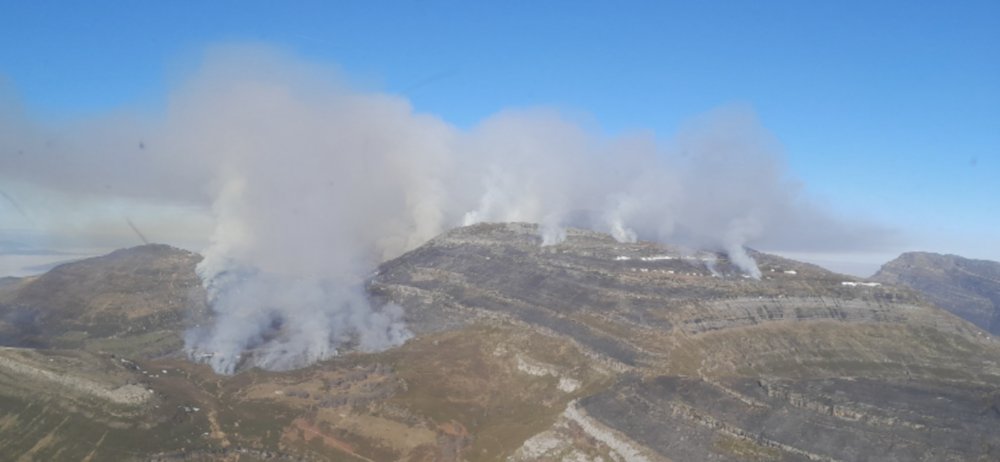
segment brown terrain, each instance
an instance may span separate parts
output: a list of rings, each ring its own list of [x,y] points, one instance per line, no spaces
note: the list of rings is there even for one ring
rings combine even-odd
[[[182,358],[182,330],[209,317],[194,268],[199,256],[164,246],[144,246],[61,266],[37,278],[5,281],[0,286],[0,398],[0,461],[86,460],[503,461],[641,462],[654,461],[885,461],[1000,461],[1000,342],[978,327],[940,308],[911,287],[850,277],[763,253],[752,253],[765,276],[760,280],[747,279],[721,254],[643,242],[622,245],[604,234],[572,229],[563,244],[541,248],[534,224],[483,224],[454,230],[399,258],[381,265],[367,288],[374,299],[402,304],[415,337],[401,347],[376,354],[349,353],[296,371],[270,372],[252,368],[227,377]]]

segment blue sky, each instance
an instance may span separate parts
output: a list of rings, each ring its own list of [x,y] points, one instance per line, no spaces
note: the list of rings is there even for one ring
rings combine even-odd
[[[1000,58],[1000,2],[437,2],[218,1],[204,2],[5,2],[0,9],[0,68],[31,115],[53,121],[130,106],[154,111],[163,106],[165,95],[194,68],[204,47],[221,42],[262,42],[283,47],[306,59],[340,65],[360,87],[407,95],[417,111],[432,113],[463,129],[506,108],[550,106],[608,134],[647,128],[666,138],[686,119],[724,105],[750,105],[783,145],[791,175],[805,184],[806,191],[844,214],[865,216],[902,230],[904,249],[932,250],[1000,261]]]

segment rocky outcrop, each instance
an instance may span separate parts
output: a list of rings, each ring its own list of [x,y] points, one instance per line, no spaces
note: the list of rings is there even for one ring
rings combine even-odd
[[[646,449],[634,444],[631,439],[615,430],[604,425],[588,416],[586,411],[579,407],[575,401],[568,405],[563,417],[580,426],[586,434],[601,442],[612,450],[626,462],[651,462],[651,456]]]
[[[830,320],[844,322],[869,323],[902,323],[910,320],[909,313],[923,309],[914,305],[852,299],[847,300],[829,297],[788,297],[770,298],[765,301],[759,298],[740,298],[710,301],[698,305],[702,314],[698,317],[686,321],[679,326],[693,334],[751,326],[769,322],[784,321]]]
[[[5,354],[16,349],[0,348],[0,373],[7,375],[12,375],[20,381],[30,382],[37,381],[54,386],[62,390],[59,394],[77,393],[95,397],[115,404],[130,405],[134,406],[143,404],[148,401],[151,397],[146,388],[133,384],[127,383],[115,386],[111,386],[77,376],[51,371],[23,359],[23,355],[11,354]]]

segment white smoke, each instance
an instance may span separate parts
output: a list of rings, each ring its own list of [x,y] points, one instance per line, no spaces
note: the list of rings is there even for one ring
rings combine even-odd
[[[635,213],[635,205],[629,196],[620,193],[608,198],[608,205],[603,214],[604,225],[608,228],[608,232],[619,242],[624,243],[637,243],[638,237],[635,231],[625,225],[624,217]]]
[[[612,138],[591,134],[552,111],[505,111],[464,133],[434,116],[415,113],[407,100],[397,96],[355,91],[333,69],[303,62],[269,48],[232,46],[210,50],[200,71],[171,95],[166,113],[154,118],[124,112],[89,119],[58,129],[41,127],[19,112],[0,115],[19,130],[0,134],[0,178],[92,197],[123,197],[147,203],[199,206],[211,211],[216,225],[198,270],[218,316],[213,326],[187,334],[187,348],[194,359],[210,363],[219,373],[232,373],[241,363],[277,370],[298,367],[336,354],[345,345],[372,351],[398,345],[408,338],[400,306],[373,307],[364,295],[362,275],[381,262],[411,250],[450,227],[487,221],[524,221],[540,223],[539,245],[559,245],[574,214],[582,211],[595,218],[591,226],[627,243],[639,238],[696,245],[724,251],[733,263],[755,278],[761,274],[743,246],[795,241],[803,248],[839,246],[854,249],[876,243],[885,233],[865,233],[807,202],[781,169],[781,149],[748,108],[730,108],[695,119],[664,144],[651,133],[635,133]]]
[[[747,274],[755,279],[760,279],[761,273],[754,260],[746,252],[744,246],[747,240],[759,236],[762,231],[762,227],[755,217],[740,217],[732,220],[726,228],[725,235],[723,242],[724,249],[733,263],[738,267],[744,270]]]

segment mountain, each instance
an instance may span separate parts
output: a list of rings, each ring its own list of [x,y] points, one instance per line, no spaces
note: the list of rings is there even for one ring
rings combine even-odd
[[[910,287],[922,293],[933,303],[989,332],[994,335],[1000,335],[1000,262],[969,259],[953,255],[944,255],[922,252],[909,252],[882,266],[872,279],[878,281]]]
[[[60,265],[41,276],[11,280],[0,285],[0,345],[96,349],[125,352],[144,357],[162,354],[180,347],[185,320],[203,318],[208,312],[204,291],[193,267],[202,259],[197,254],[163,245],[148,245],[116,251],[108,255]]]
[[[43,276],[7,282],[0,290],[0,310],[35,313],[32,338],[43,348],[0,348],[0,460],[97,460],[496,461],[648,462],[785,460],[864,461],[1000,460],[1000,343],[969,323],[932,304],[914,289],[836,274],[808,264],[751,251],[764,275],[759,281],[746,277],[721,253],[645,242],[622,244],[603,234],[570,228],[565,243],[541,247],[535,224],[484,224],[455,229],[378,268],[367,285],[371,298],[404,306],[408,325],[417,335],[401,347],[375,354],[350,352],[296,371],[272,372],[251,368],[232,376],[216,376],[208,366],[186,361],[164,342],[159,350],[137,340],[152,330],[178,337],[205,306],[193,269],[199,256],[172,248],[144,246],[57,268]],[[181,308],[165,301],[184,293],[189,297]],[[141,303],[140,315],[128,318],[133,303]]]
[[[676,460],[733,460],[761,458],[780,460],[975,460],[987,451],[996,457],[1000,441],[990,434],[997,429],[997,341],[983,336],[980,330],[935,306],[911,289],[868,282],[766,254],[753,253],[764,276],[759,282],[745,277],[721,255],[647,243],[621,244],[602,234],[571,229],[566,244],[539,248],[535,227],[525,224],[482,225],[454,230],[403,257],[384,265],[370,290],[406,306],[414,329],[424,332],[453,328],[457,319],[470,323],[493,317],[573,340],[575,346],[616,375],[615,384],[603,392],[577,401],[564,418],[586,415],[593,426],[630,443],[642,457]],[[584,451],[564,438],[563,452]],[[956,434],[976,435],[958,440]]]

